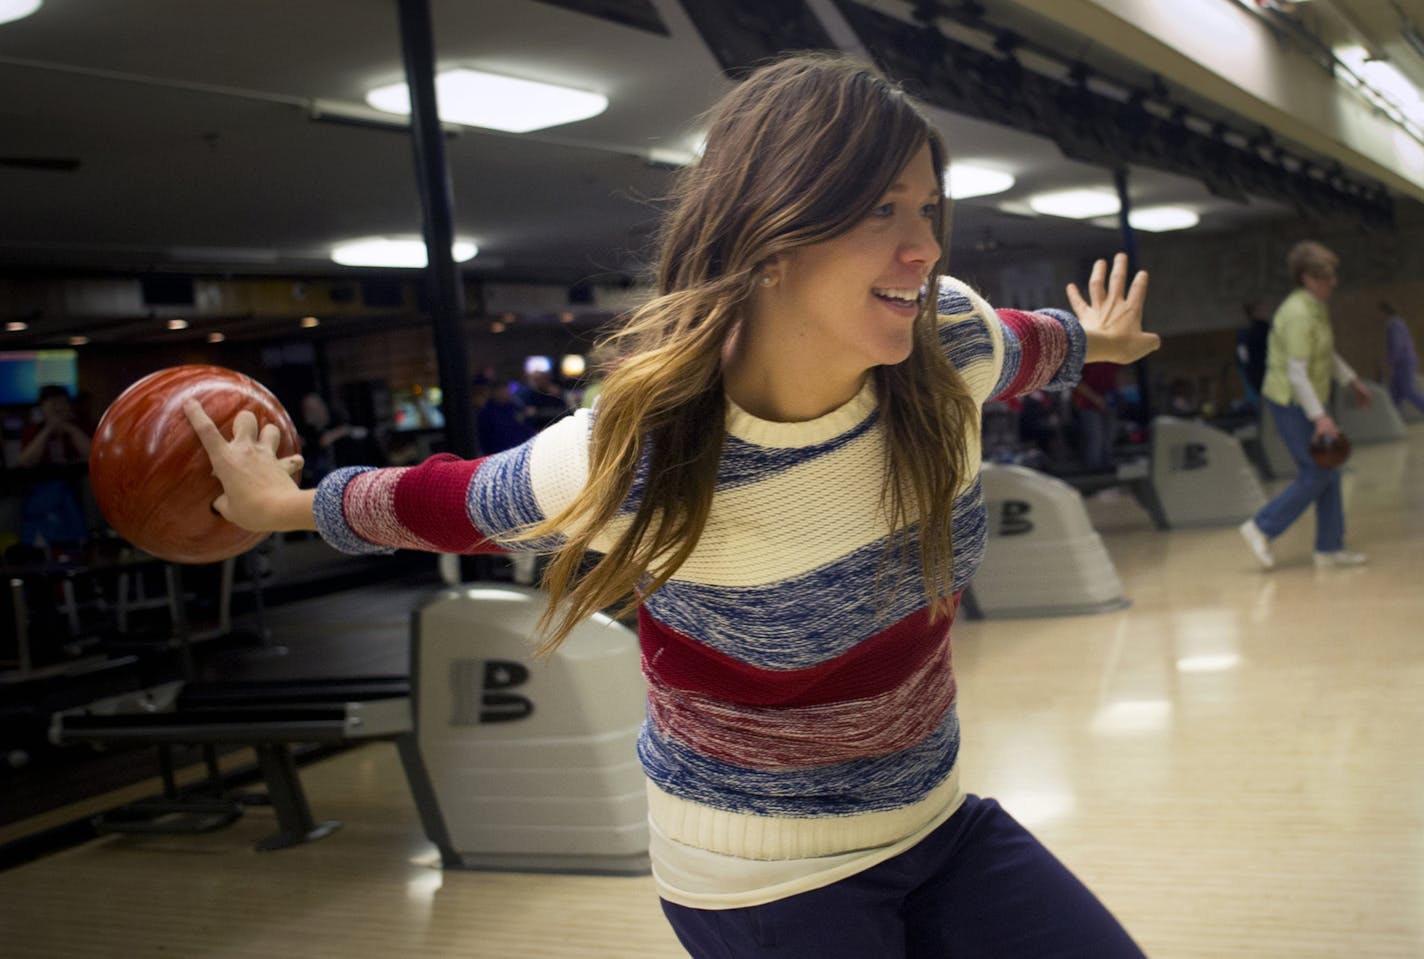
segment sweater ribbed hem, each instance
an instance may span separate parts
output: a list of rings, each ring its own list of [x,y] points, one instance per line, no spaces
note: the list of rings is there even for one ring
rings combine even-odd
[[[810,818],[774,817],[719,810],[670,795],[648,781],[649,816],[663,835],[673,841],[723,855],[753,860],[782,860],[820,857],[885,846],[911,835],[942,812],[960,794],[957,766],[942,782],[917,802],[895,809],[871,813]]]

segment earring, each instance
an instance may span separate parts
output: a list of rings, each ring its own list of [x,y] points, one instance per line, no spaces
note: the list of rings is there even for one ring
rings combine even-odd
[[[765,287],[770,287],[774,282],[772,277],[768,275],[764,275],[760,277],[759,282],[760,286]]]

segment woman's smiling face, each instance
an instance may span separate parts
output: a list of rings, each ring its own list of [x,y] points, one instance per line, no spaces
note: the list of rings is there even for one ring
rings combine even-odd
[[[767,269],[775,284],[766,290],[769,321],[793,325],[799,345],[809,354],[820,358],[829,374],[853,367],[859,374],[875,366],[899,364],[909,356],[913,345],[913,325],[926,295],[925,281],[942,253],[935,228],[943,201],[929,146],[925,144],[912,157],[866,217],[842,235],[786,253]]]

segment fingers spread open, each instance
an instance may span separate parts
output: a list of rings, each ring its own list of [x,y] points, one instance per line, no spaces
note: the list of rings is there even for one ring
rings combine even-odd
[[[1112,268],[1108,286],[1108,295],[1110,299],[1115,300],[1121,299],[1126,283],[1126,277],[1128,269],[1128,259],[1125,253],[1120,252],[1114,256]]]
[[[270,450],[275,455],[279,447],[281,436],[281,432],[278,426],[274,423],[268,423],[261,428],[259,438],[259,442]]]
[[[236,416],[233,422],[232,431],[234,440],[242,439],[251,442],[256,440],[258,436],[258,424],[255,415],[249,410],[242,410]]]
[[[1105,260],[1099,259],[1094,263],[1089,282],[1089,293],[1092,303],[1095,307],[1104,299],[1105,293],[1104,281],[1106,274],[1107,265]]]
[[[1072,310],[1081,317],[1084,313],[1090,309],[1089,305],[1084,300],[1077,286],[1073,283],[1069,283],[1066,288],[1066,292],[1069,303]]]
[[[1127,303],[1135,309],[1140,309],[1145,300],[1149,279],[1147,271],[1139,271],[1134,278],[1128,293]]]
[[[187,400],[183,405],[183,411],[196,433],[206,452],[211,457],[223,447],[226,443],[219,430],[198,401],[194,400]]]

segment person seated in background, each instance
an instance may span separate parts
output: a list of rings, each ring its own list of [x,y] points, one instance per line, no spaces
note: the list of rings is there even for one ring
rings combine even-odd
[[[40,388],[36,411],[37,419],[27,424],[22,435],[18,462],[20,466],[61,465],[87,462],[90,449],[90,434],[78,424],[71,398],[66,387],[56,384],[50,384]]]
[[[1082,378],[1071,393],[1078,429],[1080,451],[1084,467],[1090,472],[1107,472],[1114,469],[1113,448],[1116,429],[1116,411],[1115,406],[1118,366],[1110,363],[1088,363],[1083,367]]]
[[[571,413],[565,394],[547,371],[535,370],[528,373],[525,387],[519,392],[519,401],[524,408],[524,421],[537,433]]]
[[[26,492],[21,510],[20,543],[48,553],[54,548],[82,544],[89,538],[89,526],[80,503],[75,469],[38,473]],[[89,433],[79,425],[68,389],[62,385],[48,384],[39,391],[35,420],[25,426],[17,462],[20,466],[38,470],[43,467],[82,467],[87,463],[91,445]]]
[[[488,375],[475,376],[472,386],[472,400],[476,408],[476,424],[478,444],[482,455],[491,455],[521,444],[533,436],[535,432],[525,421],[523,411],[514,398],[510,384],[493,381]]]
[[[333,412],[321,395],[314,392],[303,396],[301,411],[303,418],[297,429],[301,440],[306,473],[314,481],[318,481],[337,467],[351,465],[363,461],[363,452],[358,445],[369,435],[365,427],[349,424],[340,412]]]

